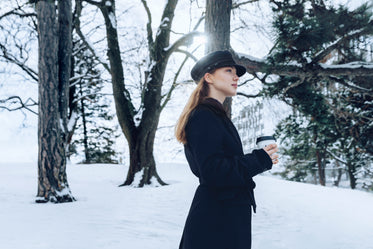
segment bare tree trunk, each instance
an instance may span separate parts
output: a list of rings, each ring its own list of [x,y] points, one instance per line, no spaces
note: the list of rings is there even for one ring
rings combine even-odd
[[[116,25],[115,8],[115,0],[96,1],[86,0],[85,1],[98,7],[104,16],[107,37],[108,49],[108,56],[110,64],[110,68],[106,63],[102,63],[104,67],[110,71],[112,80],[113,93],[118,121],[124,135],[128,143],[130,152],[130,164],[127,178],[121,186],[133,184],[135,176],[138,172],[142,172],[142,177],[137,186],[141,186],[152,183],[153,179],[157,180],[159,184],[165,185],[158,175],[156,170],[156,166],[153,154],[154,140],[159,121],[160,114],[172,91],[165,95],[162,104],[162,89],[165,72],[169,57],[173,52],[178,51],[179,47],[187,44],[199,32],[193,32],[186,34],[170,45],[170,38],[171,28],[175,10],[178,0],[168,0],[162,14],[161,23],[157,31],[156,35],[153,35],[151,13],[146,0],[141,0],[148,17],[147,32],[149,60],[148,70],[145,73],[145,82],[141,82],[142,90],[140,108],[136,110],[131,99],[130,93],[126,87],[124,79],[123,68],[118,39],[118,34]],[[76,0],[78,10],[81,9],[81,0]],[[82,39],[84,40],[82,33],[78,30]]]
[[[206,53],[207,53],[219,50],[230,50],[230,18],[232,6],[232,0],[223,0],[225,1],[217,0],[206,0],[206,12],[205,27],[205,31],[208,35],[208,42],[206,46]],[[231,111],[232,97],[227,97],[223,104],[228,116],[231,117]]]
[[[342,174],[343,172],[341,168],[340,169],[340,164],[338,160],[335,160],[335,161],[337,168],[337,175],[335,180],[334,181],[334,186],[337,186],[338,187],[341,180]]]
[[[88,142],[88,134],[86,118],[85,107],[84,99],[83,97],[80,101],[81,105],[81,111],[83,130],[83,139],[84,151],[85,159],[84,163],[90,164],[91,163],[91,159],[89,151]],[[83,96],[82,86],[80,84],[80,95]]]
[[[353,162],[349,161],[347,163],[347,169],[349,177],[350,183],[350,185],[351,189],[355,189],[356,187],[357,182],[356,182],[357,180],[355,175],[356,171],[356,167],[353,164]]]
[[[155,131],[152,131],[154,134],[149,134],[149,131],[145,131],[147,132],[138,136],[143,138],[137,138],[134,144],[130,144],[130,166],[128,171],[126,180],[121,186],[129,185],[133,185],[139,187],[143,187],[144,185],[155,184],[157,182],[161,185],[167,185],[159,176],[156,170],[156,165],[153,154],[153,150]],[[138,173],[138,182],[134,182],[135,178]]]
[[[58,73],[58,35],[56,10],[55,1],[37,1],[37,8],[38,29],[39,41],[39,99],[38,134],[39,153],[38,162],[38,190],[36,202],[42,203],[47,202],[70,202],[74,200],[68,185],[66,173],[66,165],[65,138],[63,135],[62,124],[66,122],[60,112],[65,108],[58,105],[66,101],[59,99],[59,89],[66,89],[59,85],[59,75],[64,75]],[[62,15],[66,14],[66,6],[59,10],[59,14]],[[69,12],[71,16],[71,9]]]
[[[58,80],[59,108],[59,112],[61,116],[62,126],[63,124],[62,136],[65,141],[63,143],[67,143],[68,131],[67,123],[68,119],[69,95],[69,87],[71,66],[72,42],[72,13],[71,15],[72,9],[71,0],[58,0]]]
[[[313,141],[316,147],[316,151],[315,153],[318,170],[319,182],[322,186],[325,186],[325,169],[323,169],[322,157],[320,154],[320,150],[321,149],[317,148],[318,134],[317,129],[315,126],[313,129]],[[312,118],[313,120],[313,117]]]
[[[141,188],[144,184],[150,184],[154,176],[160,185],[165,185],[156,172],[156,166],[153,153],[154,140],[161,110],[161,94],[163,80],[170,53],[166,49],[169,45],[169,41],[172,21],[177,2],[177,0],[169,0],[165,8],[162,17],[162,23],[159,32],[155,41],[149,41],[149,60],[153,62],[149,72],[146,72],[146,79],[143,96],[142,105],[139,112],[142,112],[140,124],[136,126],[134,119],[136,114],[135,108],[132,104],[129,92],[125,89],[122,61],[120,55],[120,50],[115,19],[115,1],[111,0],[111,4],[100,5],[99,7],[104,16],[109,50],[108,53],[112,78],[113,91],[118,120],[122,130],[128,142],[130,151],[130,165],[127,178],[121,186],[132,184],[136,173],[142,172],[142,178],[138,184]]]

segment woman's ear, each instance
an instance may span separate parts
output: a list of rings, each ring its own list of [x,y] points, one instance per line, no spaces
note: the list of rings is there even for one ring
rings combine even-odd
[[[213,79],[212,74],[208,73],[207,72],[204,76],[205,81],[210,84],[214,83],[213,82],[212,77]]]

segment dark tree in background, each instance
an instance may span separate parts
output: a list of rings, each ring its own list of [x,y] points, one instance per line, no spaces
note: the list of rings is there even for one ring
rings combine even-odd
[[[232,4],[232,0],[227,0],[223,1],[219,0],[206,0],[206,7],[205,28],[205,32],[208,37],[208,41],[206,45],[206,53],[208,53],[219,50],[230,50],[230,23]],[[232,98],[228,97],[224,102],[224,106],[226,110],[229,117],[231,117],[231,108]]]
[[[278,134],[284,140],[285,152],[293,160],[300,160],[301,155],[297,151],[306,150],[303,161],[307,161],[309,166],[316,165],[318,178],[321,185],[326,185],[326,167],[343,167],[349,175],[350,187],[355,188],[360,177],[363,186],[372,189],[372,156],[373,132],[372,125],[373,105],[372,74],[370,70],[372,63],[373,22],[371,8],[367,3],[352,11],[343,6],[335,7],[329,6],[322,1],[312,1],[304,0],[292,2],[279,2],[275,1],[273,10],[276,15],[274,26],[277,33],[276,45],[268,59],[270,65],[274,68],[283,65],[285,71],[293,67],[293,74],[282,74],[276,82],[271,84],[265,84],[265,91],[271,96],[278,96],[298,111],[296,115],[292,115],[279,126]],[[305,170],[292,163],[287,165],[286,170],[290,171],[290,175],[298,175],[300,170]],[[297,68],[303,68],[303,73],[297,72]],[[297,125],[301,129],[294,129]]]
[[[159,176],[157,172],[153,152],[154,141],[161,112],[169,100],[174,87],[171,87],[168,93],[162,93],[163,83],[166,69],[170,56],[182,46],[186,44],[198,33],[194,32],[183,35],[172,44],[170,44],[171,29],[177,2],[177,0],[168,0],[164,8],[161,17],[161,23],[157,29],[157,33],[153,35],[152,24],[152,14],[147,4],[147,0],[141,0],[148,18],[148,22],[146,27],[147,37],[147,58],[138,58],[147,61],[146,69],[143,74],[144,78],[140,80],[140,96],[133,96],[129,90],[129,86],[125,83],[125,79],[123,65],[123,61],[118,40],[118,33],[116,21],[115,4],[115,0],[105,0],[101,1],[85,0],[87,2],[99,8],[104,18],[106,31],[106,37],[108,49],[107,55],[108,55],[109,64],[104,64],[104,66],[111,74],[112,85],[117,117],[122,131],[128,143],[129,148],[130,164],[126,180],[121,186],[133,184],[134,179],[136,174],[140,174],[141,178],[139,182],[134,183],[139,187],[156,182],[162,185],[166,184]],[[138,108],[135,107],[133,98],[139,98],[141,103]],[[82,34],[81,39],[86,40]],[[77,4],[82,1],[77,1]]]
[[[37,202],[70,202],[74,200],[67,181],[66,170],[66,146],[68,90],[70,74],[71,36],[71,1],[58,1],[58,17],[56,13],[57,9],[54,1],[48,0],[43,1],[41,0],[36,3],[37,18],[38,22],[39,50],[38,74],[39,80],[38,143],[39,147],[38,158],[38,185]]]

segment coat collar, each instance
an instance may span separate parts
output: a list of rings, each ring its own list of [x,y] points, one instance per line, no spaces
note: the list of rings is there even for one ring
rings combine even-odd
[[[200,105],[208,108],[215,113],[221,116],[227,117],[227,114],[225,110],[224,109],[223,105],[217,100],[213,98],[207,98],[203,100]]]

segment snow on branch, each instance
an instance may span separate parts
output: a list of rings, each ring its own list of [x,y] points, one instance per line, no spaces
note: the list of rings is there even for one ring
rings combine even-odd
[[[373,92],[373,89],[368,89],[357,85],[353,82],[346,82],[343,80],[337,77],[332,76],[328,77],[330,78],[334,81],[338,82],[340,84],[347,86],[349,88],[355,89],[360,91],[367,92]]]
[[[233,50],[234,57],[237,63],[244,65],[246,68],[248,73],[253,74],[259,72],[278,75],[281,76],[299,77],[300,78],[312,76],[317,75],[322,77],[337,76],[373,76],[373,63],[369,63],[355,62],[345,64],[337,65],[332,66],[323,64],[315,64],[315,66],[307,68],[300,65],[278,64],[273,65],[262,59],[258,59],[248,55],[242,54],[237,55]]]
[[[98,2],[90,0],[83,0],[90,4],[97,6],[100,6],[101,2]]]
[[[340,162],[341,162],[341,163],[346,165],[348,163],[346,161],[340,158],[331,151],[328,149],[325,150],[336,160]]]
[[[199,35],[203,35],[203,33],[198,31],[193,31],[189,33],[184,35],[178,39],[178,40],[168,47],[163,50],[166,51],[168,55],[168,56],[172,54],[175,51],[181,46],[183,46],[189,43],[194,37]]]
[[[337,64],[329,65],[321,63],[319,63],[320,66],[325,69],[351,69],[362,68],[373,69],[373,63],[369,63],[361,61],[354,61],[356,62],[352,62],[344,64]]]
[[[108,17],[110,21],[111,25],[113,29],[117,29],[117,24],[116,20],[115,15],[113,12],[109,12],[108,15]]]
[[[73,111],[68,121],[67,126],[68,132],[72,132],[76,124],[78,119],[79,119],[79,114],[75,111]]]
[[[341,37],[332,43],[326,48],[323,50],[318,52],[315,56],[312,61],[316,63],[322,60],[328,55],[335,49],[347,41],[363,35],[370,34],[373,32],[369,26],[361,29],[355,30],[352,31],[342,37]]]

